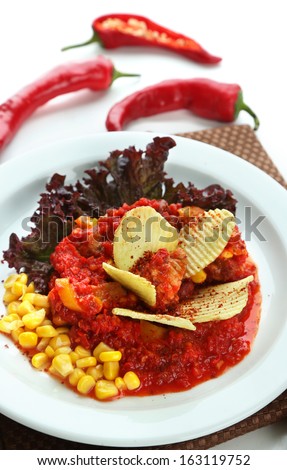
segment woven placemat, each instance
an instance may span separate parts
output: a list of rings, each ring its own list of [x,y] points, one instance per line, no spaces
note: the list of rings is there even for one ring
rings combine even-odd
[[[179,135],[204,142],[231,152],[252,163],[270,175],[286,188],[286,183],[250,127],[246,125],[229,125],[192,133],[184,133]],[[271,403],[253,415],[236,424],[218,432],[199,438],[188,441],[170,445],[150,447],[144,449],[163,450],[205,450],[251,431],[276,422],[287,418],[287,390]],[[49,436],[26,427],[0,414],[0,449],[13,449],[17,450],[28,449],[36,450],[40,449],[53,450],[113,449],[106,447],[86,445]]]

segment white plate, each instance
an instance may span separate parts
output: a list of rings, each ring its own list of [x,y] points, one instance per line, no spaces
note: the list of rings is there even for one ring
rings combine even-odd
[[[217,379],[209,381],[186,392],[139,398],[126,398],[107,403],[103,403],[75,394],[44,373],[34,370],[14,345],[1,335],[0,342],[1,412],[15,420],[39,431],[62,438],[89,444],[117,447],[133,447],[159,445],[183,441],[216,432],[245,418],[263,407],[287,388],[287,318],[286,314],[287,296],[286,282],[287,276],[287,221],[286,216],[287,198],[286,191],[267,175],[250,164],[220,149],[189,139],[175,137],[178,146],[171,150],[166,169],[169,175],[177,181],[193,181],[199,188],[214,183],[222,184],[226,188],[231,188],[239,202],[237,215],[251,254],[258,265],[263,294],[263,307],[259,331],[251,352],[242,362]],[[1,221],[0,250],[7,249],[9,235],[12,231],[24,235],[28,217],[36,207],[36,203],[47,179],[55,172],[68,175],[68,181],[73,181],[83,175],[83,170],[92,166],[95,160],[106,158],[110,151],[133,145],[143,149],[155,135],[151,133],[121,132],[102,134],[60,142],[38,150],[2,165],[0,171],[1,201],[0,205]],[[253,225],[253,232],[250,237],[250,227],[261,216],[265,217],[257,227],[260,238]],[[6,264],[1,266],[1,279],[7,276],[8,270]]]

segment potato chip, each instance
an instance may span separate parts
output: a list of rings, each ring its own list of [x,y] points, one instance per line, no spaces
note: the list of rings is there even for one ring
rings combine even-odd
[[[112,311],[113,314],[123,316],[129,317],[138,320],[144,320],[163,324],[191,330],[195,330],[196,328],[190,320],[181,317],[162,314],[153,314],[142,312],[138,312],[131,310],[123,308],[114,308]]]
[[[195,323],[201,323],[211,321],[216,321],[228,319],[240,313],[246,305],[248,300],[248,284],[253,280],[253,276],[249,276],[244,279],[237,281],[227,283],[208,287],[200,289],[189,301],[180,304],[180,315],[176,316],[161,314],[152,314],[145,312],[139,312],[123,308],[113,308],[112,313],[116,315],[127,316],[134,319],[140,320],[144,320],[182,328],[192,330],[196,329]]]
[[[180,316],[189,320],[195,323],[199,323],[217,320],[222,320],[230,318],[241,312],[246,305],[248,300],[248,284],[253,280],[253,276],[249,276],[241,280],[208,287],[200,289],[189,301],[180,304]]]
[[[195,222],[185,226],[181,230],[179,236],[179,246],[186,252],[187,258],[187,269],[185,277],[190,277],[202,270],[219,256],[224,249],[228,242],[235,226],[235,218],[232,213],[224,209],[210,210],[199,216]]]
[[[168,221],[163,217],[156,210],[149,206],[141,206],[130,210],[124,216],[115,232],[113,246],[113,251],[115,266],[126,271],[130,270],[137,260],[143,256],[146,251],[156,252],[161,248],[165,248],[170,252],[174,251],[177,247],[178,243],[178,233],[176,229],[170,225]]]
[[[148,305],[153,307],[156,303],[156,291],[155,287],[151,282],[144,278],[140,276],[127,271],[122,270],[115,267],[111,265],[106,263],[102,263],[103,268],[109,276],[119,283],[124,287],[132,291]]]

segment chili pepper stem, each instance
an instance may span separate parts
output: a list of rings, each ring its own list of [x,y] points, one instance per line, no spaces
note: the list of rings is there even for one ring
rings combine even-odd
[[[254,129],[255,131],[259,128],[260,122],[257,116],[249,106],[244,103],[243,98],[243,94],[241,93],[239,93],[238,98],[236,103],[235,116],[236,117],[237,117],[240,111],[243,110],[245,111],[253,117],[254,121]]]
[[[139,74],[135,74],[123,73],[114,68],[112,78],[112,83],[117,79],[123,77],[137,77],[141,75]]]
[[[98,43],[102,45],[101,39],[100,38],[96,32],[94,30],[93,35],[89,40],[88,40],[82,43],[77,44],[73,45],[66,46],[61,49],[61,51],[64,51],[75,48],[78,48],[95,43]]]

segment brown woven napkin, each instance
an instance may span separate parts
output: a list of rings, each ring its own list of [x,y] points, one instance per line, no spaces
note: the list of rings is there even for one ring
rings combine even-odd
[[[179,134],[179,135],[201,141],[229,151],[250,162],[266,172],[280,183],[287,188],[286,183],[258,140],[250,127],[246,125],[229,125],[192,133]],[[188,441],[175,444],[145,448],[145,449],[162,450],[204,450],[269,424],[274,423],[285,418],[287,421],[287,390],[267,406],[253,415],[236,424],[218,432],[199,438]],[[56,450],[109,449],[105,447],[86,445],[57,438],[43,434],[28,428],[0,414],[0,448],[7,449],[36,449]]]

